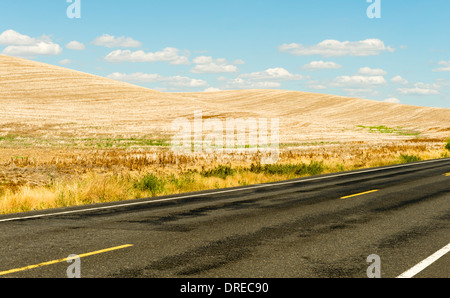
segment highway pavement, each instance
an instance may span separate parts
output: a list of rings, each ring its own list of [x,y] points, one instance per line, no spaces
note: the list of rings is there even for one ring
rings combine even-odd
[[[450,159],[443,159],[310,177],[280,182],[129,201],[15,214],[0,216],[0,278],[64,278],[76,271],[83,278],[159,278],[163,277],[208,278],[368,278],[368,272],[383,278],[407,277],[424,278],[446,278],[450,277],[450,190]]]

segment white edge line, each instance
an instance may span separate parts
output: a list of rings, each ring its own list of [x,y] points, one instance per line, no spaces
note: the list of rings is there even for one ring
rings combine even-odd
[[[198,197],[219,194],[240,191],[274,186],[308,182],[310,181],[326,179],[338,177],[385,170],[397,168],[417,165],[436,162],[442,162],[442,159],[436,159],[438,160],[423,161],[419,163],[409,163],[392,166],[358,171],[338,174],[333,174],[329,176],[308,178],[301,180],[278,182],[264,184],[246,187],[244,188],[235,188],[227,190],[223,190],[212,192],[198,194],[194,194],[163,199],[159,199],[141,202],[134,202],[101,207],[97,207],[78,210],[59,212],[29,216],[10,218],[0,220],[0,223],[5,222],[30,219],[47,217],[63,215],[86,212],[108,209],[119,208],[128,206],[150,204],[185,199],[185,198]]]
[[[419,263],[410,269],[398,276],[397,278],[411,278],[413,277],[430,265],[436,261],[450,251],[450,243],[444,247]]]

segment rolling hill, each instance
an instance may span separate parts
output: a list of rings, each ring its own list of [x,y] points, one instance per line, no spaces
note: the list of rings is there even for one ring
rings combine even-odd
[[[165,93],[106,78],[29,60],[0,55],[0,136],[9,134],[22,135],[39,135],[43,137],[50,137],[58,135],[93,136],[105,135],[112,136],[128,136],[170,134],[172,121],[180,116],[192,118],[195,110],[202,110],[204,117],[235,118],[280,118],[280,141],[286,143],[312,141],[376,141],[411,138],[417,136],[433,138],[445,138],[450,136],[450,109],[413,106],[338,96],[303,92],[278,90],[242,90],[211,92],[183,93]],[[395,128],[393,133],[373,133],[369,127],[381,127]]]

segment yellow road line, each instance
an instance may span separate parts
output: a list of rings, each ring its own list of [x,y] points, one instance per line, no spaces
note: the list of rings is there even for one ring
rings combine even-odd
[[[46,266],[67,261],[76,258],[74,257],[70,257],[72,258],[67,258],[49,261],[38,264],[28,266],[9,270],[0,272],[0,276],[18,272],[32,269],[44,266]],[[120,246],[105,249],[87,253],[78,255],[79,258],[90,256],[103,253],[121,249],[133,246],[134,245],[128,244]]]
[[[358,196],[367,194],[379,191],[378,189],[374,190],[373,190],[365,192],[360,193],[347,196],[341,197],[341,199],[345,199]]]
[[[450,171],[449,173],[443,174],[445,176],[450,176]]]

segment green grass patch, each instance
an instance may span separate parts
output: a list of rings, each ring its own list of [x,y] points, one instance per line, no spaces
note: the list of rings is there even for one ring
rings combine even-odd
[[[450,151],[450,139],[448,139],[446,143],[445,148],[446,149]]]
[[[130,137],[132,138],[124,138],[118,137],[120,138],[105,138],[89,139],[85,139],[81,140],[85,147],[110,148],[118,148],[149,147],[167,147],[171,145],[170,140],[166,139],[156,139],[136,138]]]
[[[33,147],[56,148],[83,148],[90,149],[88,148],[107,149],[111,148],[126,149],[156,147],[167,147],[171,146],[170,139],[166,138],[130,138],[116,137],[112,138],[108,137],[84,138],[75,138],[72,136],[55,136],[50,138],[39,136],[23,136],[8,134],[8,135],[0,137],[0,147],[5,148],[14,148],[18,147],[29,148]]]
[[[387,133],[393,133],[395,130],[386,126],[382,125],[378,126],[368,126],[358,125],[357,127],[368,129],[372,132]]]
[[[341,144],[341,142],[337,142],[319,141],[315,141],[317,142],[313,142],[297,143],[299,142],[291,143],[280,143],[279,146],[281,148],[291,147],[308,146],[317,146],[330,145],[334,145]]]
[[[379,133],[394,134],[406,136],[412,136],[419,137],[421,133],[416,131],[408,130],[407,130],[400,126],[393,128],[383,125],[375,126],[371,126],[357,125],[358,128],[368,129],[369,131],[370,132]]]
[[[0,141],[4,141],[9,142],[15,141],[18,136],[16,135],[7,134],[6,136],[0,137]]]
[[[288,177],[294,177],[310,175],[317,175],[323,173],[325,169],[323,162],[312,161],[308,164],[304,163],[288,164],[267,164],[263,165],[259,163],[255,164],[251,163],[250,167],[243,167],[233,168],[227,165],[219,165],[211,169],[204,169],[199,173],[203,177],[218,177],[224,179],[230,176],[233,176],[237,173],[245,173],[247,172],[259,174],[263,174],[269,176],[276,175],[280,175]]]
[[[151,192],[152,196],[155,196],[163,192],[165,188],[166,183],[164,179],[159,177],[152,173],[148,173],[141,178],[135,181],[134,183],[134,187],[139,190],[143,191],[147,191]]]
[[[206,177],[218,177],[224,179],[225,179],[229,176],[233,176],[236,172],[237,171],[230,166],[226,165],[220,165],[208,170],[205,170],[204,167],[200,173],[201,176]]]
[[[312,161],[308,164],[303,163],[299,164],[268,164],[264,165],[258,164],[252,164],[247,170],[253,173],[263,173],[269,175],[276,175],[274,174],[283,175],[293,175],[297,176],[312,175],[316,175],[320,174],[324,171],[324,167],[323,162]]]
[[[182,173],[181,175],[177,176],[176,177],[173,173],[167,178],[167,182],[171,184],[178,190],[185,190],[190,188],[194,186],[196,181],[194,176],[193,173]]]
[[[399,158],[401,163],[405,163],[421,161],[422,159],[419,157],[415,155],[401,154]]]
[[[13,156],[12,159],[17,160],[25,160],[29,158],[25,156],[24,156]]]

